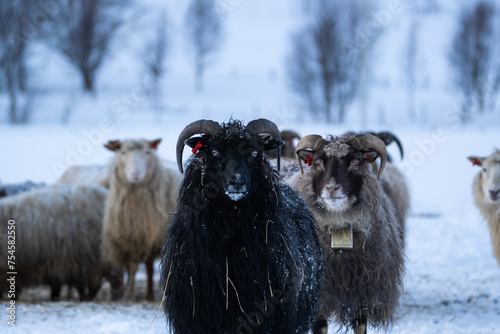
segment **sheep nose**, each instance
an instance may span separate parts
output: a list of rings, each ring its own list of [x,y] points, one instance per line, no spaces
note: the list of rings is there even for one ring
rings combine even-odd
[[[246,181],[245,177],[244,177],[239,173],[237,173],[230,176],[229,183],[230,186],[239,187],[245,185]]]
[[[500,188],[498,189],[489,189],[490,195],[492,199],[497,199],[499,197],[500,193]]]
[[[331,191],[336,191],[340,189],[341,187],[341,185],[339,184],[330,184],[326,186],[327,189]]]

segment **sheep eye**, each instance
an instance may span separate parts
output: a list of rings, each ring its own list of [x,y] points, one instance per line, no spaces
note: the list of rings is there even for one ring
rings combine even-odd
[[[485,168],[483,168],[483,171],[486,172],[488,170]]]
[[[146,151],[147,156],[148,155],[152,152],[148,150],[149,151]]]
[[[121,154],[124,155],[126,154],[126,151],[121,151]]]
[[[355,160],[351,162],[351,166],[350,166],[349,170],[354,171],[358,171],[360,169],[360,165],[361,165],[359,161],[357,160]]]
[[[215,157],[219,156],[219,152],[217,150],[213,150],[212,153],[213,156]]]
[[[251,153],[251,156],[255,158],[256,157],[258,156],[258,151],[255,151]]]

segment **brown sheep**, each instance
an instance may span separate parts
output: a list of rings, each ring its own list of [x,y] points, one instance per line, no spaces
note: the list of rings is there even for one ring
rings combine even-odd
[[[378,138],[367,133],[355,136],[329,137],[325,139],[318,135],[304,136],[297,146],[297,154],[302,161],[311,167],[303,173],[298,172],[286,181],[301,193],[315,217],[319,227],[319,235],[323,248],[325,263],[325,277],[318,318],[313,330],[313,334],[326,333],[329,318],[333,315],[340,325],[353,328],[355,334],[366,333],[368,323],[376,328],[389,326],[394,320],[396,311],[402,291],[402,282],[404,270],[404,249],[401,236],[401,230],[393,204],[378,181],[386,165],[387,156],[385,144]],[[382,158],[378,174],[374,173],[371,165],[378,157]]]

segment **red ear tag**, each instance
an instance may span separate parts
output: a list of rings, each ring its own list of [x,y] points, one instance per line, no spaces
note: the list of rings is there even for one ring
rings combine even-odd
[[[473,162],[473,166],[479,165],[481,163],[479,159],[477,159]]]
[[[312,156],[313,155],[309,156],[307,163],[308,166],[311,166],[312,164]]]
[[[198,151],[202,146],[201,142],[198,142],[192,150],[193,155],[194,154],[197,154]]]
[[[151,143],[150,146],[152,149],[157,150],[157,148],[158,144],[156,143]]]

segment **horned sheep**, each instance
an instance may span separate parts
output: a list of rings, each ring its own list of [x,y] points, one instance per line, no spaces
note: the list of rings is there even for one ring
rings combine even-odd
[[[109,168],[110,172],[108,178],[110,189],[106,198],[103,233],[102,248],[103,258],[125,269],[128,273],[126,298],[129,302],[134,298],[135,276],[140,263],[145,263],[147,272],[147,300],[154,300],[153,275],[154,261],[158,256],[163,243],[163,239],[174,211],[177,197],[178,187],[177,173],[163,166],[156,152],[160,139],[151,141],[145,140],[128,139],[123,141],[116,140],[108,142],[105,147],[116,154]]]
[[[51,289],[51,300],[58,300],[62,285],[67,284],[77,288],[81,300],[92,300],[100,289],[103,276],[110,281],[112,288],[112,295],[114,299],[121,297],[123,275],[121,270],[102,260],[100,254],[104,201],[108,190],[97,186],[79,186],[53,185],[12,196],[0,200],[0,259],[0,292],[8,292],[7,272],[16,271],[15,286],[16,293],[27,287],[39,285],[49,285]],[[14,256],[15,261],[10,262],[13,267],[8,268],[8,260]],[[15,249],[6,245],[15,240]]]
[[[487,222],[490,230],[490,237],[493,247],[494,254],[500,266],[500,150],[495,149],[494,153],[489,156],[485,157],[472,156],[468,157],[469,161],[483,169],[475,176],[473,183],[473,194],[476,205]]]
[[[180,134],[177,144],[177,160],[182,173],[182,152],[185,145],[191,146],[194,154],[188,164],[180,192],[176,214],[166,238],[161,257],[161,286],[163,290],[163,307],[172,332],[176,334],[187,333],[307,333],[315,317],[322,278],[322,255],[313,217],[298,193],[281,182],[263,153],[283,145],[276,124],[264,119],[251,121],[246,127],[237,120],[221,125],[213,121],[202,120],[191,123]]]
[[[318,135],[305,136],[297,145],[297,156],[310,167],[306,172],[293,175],[287,181],[300,192],[314,215],[319,226],[319,234],[323,249],[325,264],[325,273],[324,286],[317,319],[312,333],[327,333],[328,319],[333,315],[339,324],[344,327],[352,327],[355,333],[366,333],[368,324],[376,328],[389,326],[393,322],[403,287],[404,259],[403,244],[394,206],[378,181],[386,164],[387,156],[385,144],[378,138],[368,133],[354,136],[328,137],[324,139]],[[373,173],[371,165],[379,156],[382,160],[377,174]]]

